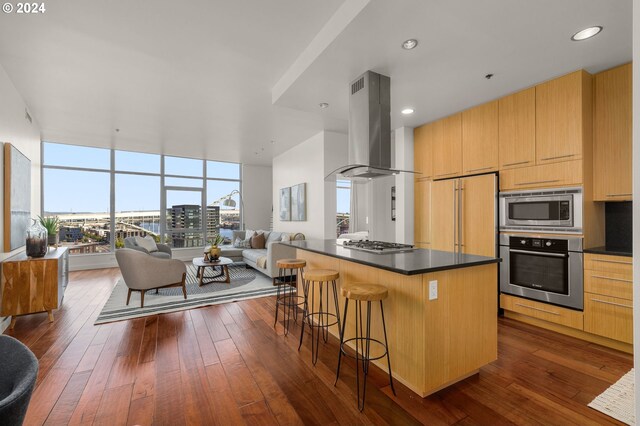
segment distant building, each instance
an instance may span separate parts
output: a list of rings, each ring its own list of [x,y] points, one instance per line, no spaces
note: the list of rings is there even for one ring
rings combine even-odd
[[[207,240],[213,237],[213,234],[218,233],[220,228],[220,207],[215,205],[207,205],[206,231]]]
[[[84,236],[83,231],[81,227],[69,227],[63,226],[59,228],[59,240],[66,242],[73,242],[77,241],[82,240],[83,236]]]

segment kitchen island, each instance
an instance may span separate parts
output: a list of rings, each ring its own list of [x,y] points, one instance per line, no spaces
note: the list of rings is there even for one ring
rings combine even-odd
[[[479,368],[495,360],[497,353],[497,258],[422,249],[399,253],[377,254],[347,248],[337,244],[335,240],[307,240],[281,243],[297,248],[297,257],[307,261],[306,269],[333,269],[340,273],[339,287],[360,281],[385,285],[388,289],[388,297],[384,302],[386,324],[393,377],[418,394],[424,397],[478,372]],[[372,338],[382,339],[382,325],[377,307],[373,306],[371,329]],[[351,308],[347,322],[346,337],[354,336],[354,312]],[[386,360],[374,361],[382,370],[387,371]],[[339,338],[339,329],[335,325],[330,328],[330,333]],[[341,315],[344,305],[344,298],[340,297]],[[330,302],[329,311],[335,311]]]

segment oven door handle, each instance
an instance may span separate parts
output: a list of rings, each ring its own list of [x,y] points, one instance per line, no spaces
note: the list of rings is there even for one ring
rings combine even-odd
[[[560,257],[568,257],[568,254],[560,253],[540,252],[535,251],[531,251],[515,249],[509,249],[509,252],[521,253],[526,254],[532,254],[545,256]]]

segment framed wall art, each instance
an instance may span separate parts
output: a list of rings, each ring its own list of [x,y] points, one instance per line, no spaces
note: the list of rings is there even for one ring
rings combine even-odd
[[[296,221],[306,221],[306,183],[302,183],[291,187],[291,220]]]
[[[30,160],[10,143],[4,143],[4,251],[9,252],[25,245],[25,233],[31,222],[31,164]]]
[[[280,188],[279,201],[279,217],[281,221],[291,221],[291,187]]]

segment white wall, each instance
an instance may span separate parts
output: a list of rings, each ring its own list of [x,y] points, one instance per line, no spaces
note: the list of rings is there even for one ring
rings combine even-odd
[[[243,165],[242,170],[242,200],[244,204],[243,215],[243,221],[246,229],[269,229],[271,225],[271,219],[273,202],[272,191],[272,168],[267,166]]]
[[[40,202],[41,189],[40,184],[40,130],[35,119],[30,123],[25,117],[25,110],[26,106],[23,99],[16,89],[3,68],[0,65],[0,121],[0,141],[12,144],[27,157],[31,160],[31,210],[33,218],[41,213]],[[12,252],[0,254],[1,261],[25,249],[21,248]],[[4,187],[3,173],[0,173],[0,200],[5,196],[2,192]],[[9,322],[0,316],[0,332],[5,329]],[[0,209],[0,224],[4,221],[3,213],[4,209]],[[3,229],[0,225],[0,241],[3,241]],[[0,161],[3,161],[2,152],[0,150]]]
[[[640,115],[636,112],[640,110],[640,66],[633,66],[633,112],[633,155],[633,197],[636,201],[633,205],[633,219],[635,223],[633,227],[633,280],[635,284],[633,288],[633,302],[634,362],[635,372],[640,371],[640,292],[638,292],[638,283],[640,283],[640,228],[636,219],[640,217],[640,177],[640,171],[637,166],[640,162]],[[633,5],[633,64],[640,64],[640,0],[634,0]],[[640,420],[640,374],[635,373],[635,418]]]
[[[314,239],[335,238],[335,227],[336,199],[335,182],[325,182],[325,176],[330,172],[340,166],[346,164],[347,158],[347,137],[343,134],[323,131],[274,158],[273,163],[273,187],[274,229],[278,231],[304,233],[307,239]],[[306,183],[307,206],[307,221],[281,221],[279,217],[279,192],[281,188],[290,187],[302,183]]]
[[[396,176],[396,201],[395,242],[407,244],[413,244],[414,240],[414,175],[411,173],[402,173]],[[402,127],[394,131],[395,168],[403,170],[414,170],[414,151],[413,128]]]
[[[377,178],[368,183],[368,194],[367,215],[369,219],[369,238],[373,240],[413,244],[414,222],[414,176],[410,173],[401,173],[395,176]],[[404,170],[413,170],[414,166],[413,157],[413,128],[402,127],[393,131],[391,143],[391,163],[393,168]],[[396,220],[392,222],[391,207],[391,186],[396,186]]]

